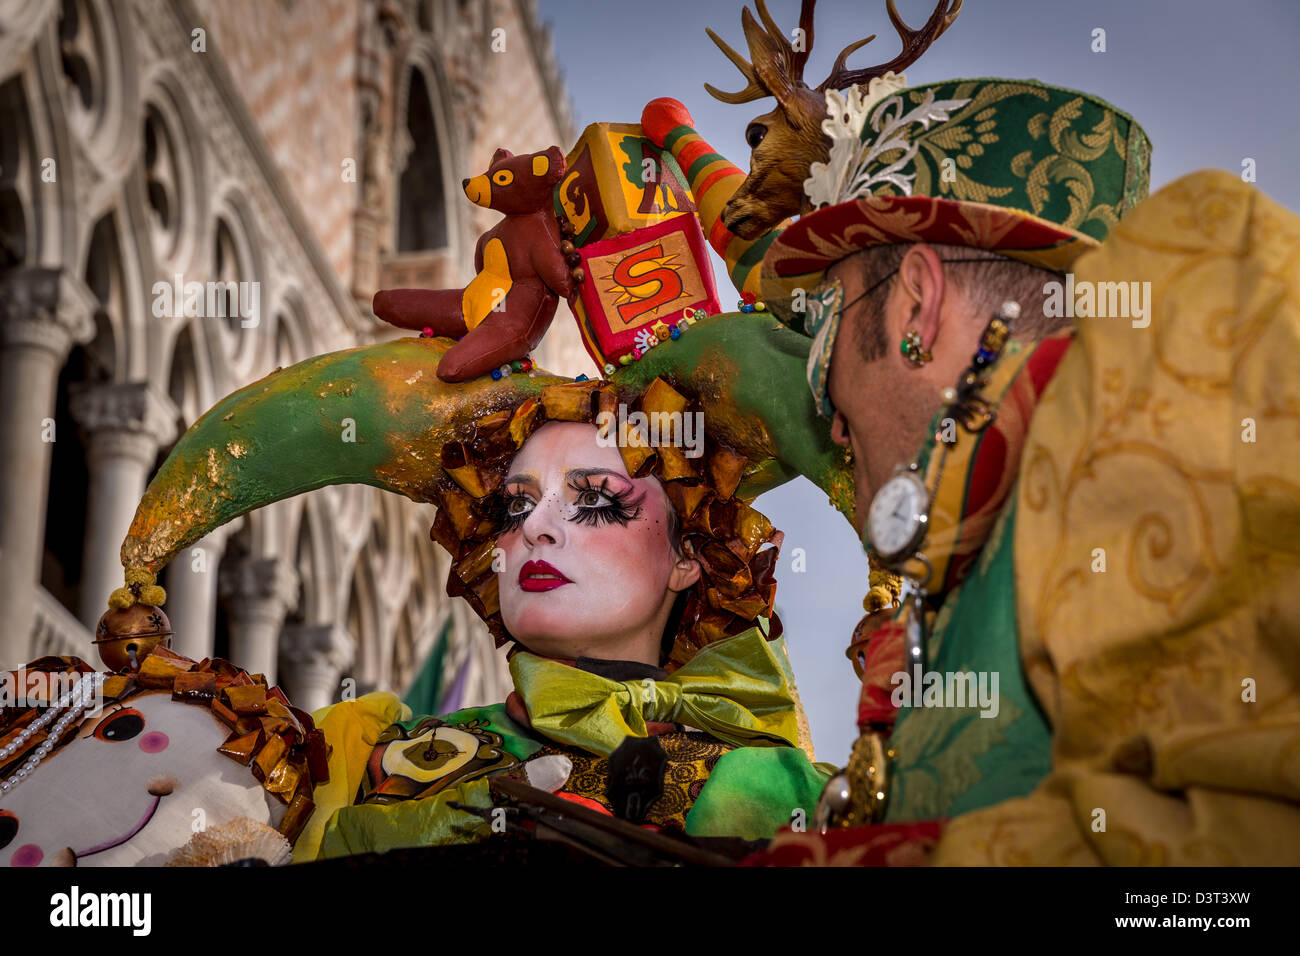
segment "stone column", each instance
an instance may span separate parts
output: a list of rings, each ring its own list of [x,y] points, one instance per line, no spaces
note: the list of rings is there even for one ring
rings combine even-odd
[[[146,382],[94,384],[74,390],[70,400],[70,412],[87,433],[89,485],[79,616],[85,626],[93,632],[113,590],[124,585],[120,549],[146,485],[160,446],[170,443],[176,436],[177,411],[173,402],[152,389]]]
[[[229,654],[232,662],[252,673],[263,673],[271,686],[277,682],[277,667],[280,632],[287,612],[296,605],[299,583],[296,571],[285,561],[279,558],[249,558],[242,559],[228,568],[224,561],[219,582],[219,592],[227,612],[230,640]]]
[[[213,655],[219,565],[224,551],[229,525],[216,530],[177,554],[169,566],[165,582],[167,593],[166,610],[174,632],[171,649],[196,661]]]
[[[27,662],[34,623],[35,593],[39,581],[51,457],[58,374],[72,346],[90,341],[95,331],[93,316],[97,301],[83,283],[56,269],[24,268],[0,272],[0,450],[0,575],[7,603],[5,628],[0,629],[0,667],[13,668]]]
[[[283,681],[294,705],[309,712],[336,702],[340,699],[341,679],[343,672],[352,664],[355,654],[355,642],[345,629],[336,624],[305,625],[299,624],[285,629],[280,643],[280,662],[283,674]]]

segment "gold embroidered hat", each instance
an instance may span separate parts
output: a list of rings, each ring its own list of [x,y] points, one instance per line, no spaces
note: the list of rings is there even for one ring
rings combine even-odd
[[[828,115],[821,126],[832,142],[828,163],[813,163],[804,189],[814,209],[778,234],[762,261],[764,299],[777,318],[810,337],[817,335],[820,309],[792,309],[792,289],[814,290],[831,264],[862,249],[879,245],[924,241],[983,249],[1057,272],[1100,243],[1119,220],[1148,194],[1151,145],[1143,129],[1128,115],[1095,96],[1030,80],[984,79],[951,80],[906,88],[903,77],[888,74],[845,92],[827,90]]]

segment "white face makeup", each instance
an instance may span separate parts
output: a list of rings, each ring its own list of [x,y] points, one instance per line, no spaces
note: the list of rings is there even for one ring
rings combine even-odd
[[[600,447],[594,425],[552,421],[534,433],[516,455],[502,489],[506,527],[496,543],[505,553],[505,568],[498,571],[501,614],[508,631],[530,650],[541,655],[570,659],[582,656],[658,662],[660,638],[675,595],[698,579],[698,566],[675,556],[669,537],[671,504],[657,478],[630,479],[617,446]]]

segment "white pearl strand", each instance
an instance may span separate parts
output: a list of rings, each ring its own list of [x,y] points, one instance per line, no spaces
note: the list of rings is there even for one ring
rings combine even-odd
[[[70,724],[79,717],[101,685],[105,675],[98,673],[83,675],[74,687],[43,715],[29,725],[15,738],[0,749],[0,765],[22,749],[23,744],[37,732],[47,726],[64,707],[70,708],[56,721],[51,732],[11,777],[0,782],[0,795],[8,794],[32,773],[43,758],[51,752]]]

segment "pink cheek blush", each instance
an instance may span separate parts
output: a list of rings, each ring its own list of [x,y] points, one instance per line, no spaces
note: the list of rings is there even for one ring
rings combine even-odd
[[[34,867],[39,866],[43,859],[43,852],[36,844],[28,844],[18,848],[12,855],[10,865],[16,867]]]
[[[169,739],[165,733],[156,731],[147,733],[140,738],[139,745],[140,749],[147,753],[159,753],[166,749],[169,745]]]

